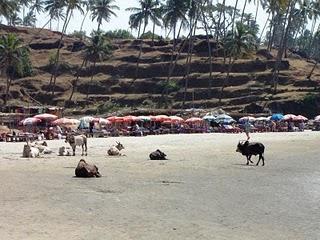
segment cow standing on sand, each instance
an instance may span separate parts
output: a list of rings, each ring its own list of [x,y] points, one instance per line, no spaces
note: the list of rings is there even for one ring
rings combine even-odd
[[[84,135],[77,135],[79,136],[71,135],[67,135],[66,138],[65,142],[70,144],[70,145],[72,148],[73,152],[73,156],[75,156],[76,145],[77,146],[81,146],[82,148],[82,156],[84,155],[84,151],[86,156],[87,156],[87,137]]]
[[[109,156],[126,156],[120,152],[120,151],[124,149],[124,147],[120,142],[116,142],[117,145],[114,145],[109,148],[107,152]]]
[[[245,164],[249,165],[249,161],[250,163],[254,163],[251,160],[252,155],[259,155],[259,159],[256,165],[258,166],[261,159],[262,161],[262,166],[264,166],[264,154],[265,146],[261,143],[255,142],[251,143],[248,141],[241,141],[243,142],[239,142],[237,148],[236,152],[239,152],[247,158],[247,163]]]
[[[98,166],[97,168],[96,165],[92,164],[87,164],[85,160],[81,159],[78,164],[75,170],[75,173],[76,177],[86,178],[93,177],[101,177],[101,175],[98,170]]]

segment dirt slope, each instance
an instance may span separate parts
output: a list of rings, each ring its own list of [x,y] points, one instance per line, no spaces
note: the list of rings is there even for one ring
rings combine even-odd
[[[61,51],[61,58],[62,66],[59,70],[55,94],[53,98],[48,91],[49,82],[52,70],[48,67],[49,59],[56,51],[59,44],[60,33],[47,30],[24,28],[10,28],[0,25],[0,35],[15,32],[31,49],[31,57],[34,68],[34,76],[15,80],[11,92],[10,104],[39,103],[66,106],[72,111],[76,109],[77,113],[90,112],[103,111],[126,107],[139,107],[154,109],[162,106],[163,100],[164,86],[168,74],[171,56],[171,42],[159,41],[153,46],[151,41],[144,41],[142,48],[143,52],[138,71],[137,79],[135,79],[137,58],[139,51],[139,41],[123,40],[113,41],[114,52],[112,57],[108,60],[97,64],[95,68],[90,67],[91,63],[81,71],[80,81],[72,102],[65,104],[70,95],[76,69],[81,65],[83,56],[83,42],[71,37],[65,37]],[[311,81],[305,80],[314,64],[296,56],[292,56],[282,62],[277,95],[272,95],[272,70],[275,60],[255,53],[250,59],[238,59],[233,67],[223,95],[222,103],[219,103],[220,91],[225,81],[226,75],[226,67],[223,63],[223,51],[215,42],[210,42],[215,52],[212,79],[209,73],[210,66],[207,54],[207,44],[206,39],[200,36],[196,41],[190,68],[191,73],[188,79],[184,77],[186,72],[185,68],[187,53],[187,49],[183,50],[172,76],[173,88],[169,94],[170,108],[174,109],[187,108],[222,108],[232,113],[247,112],[274,111],[303,113],[307,115],[315,114],[314,102],[319,103],[318,97],[311,97],[312,106],[307,106],[310,94],[319,96],[320,74],[320,67],[316,68]],[[186,80],[188,83],[185,105],[183,103]],[[3,77],[0,85],[1,93],[4,92],[5,81]],[[94,76],[91,83],[92,72]]]

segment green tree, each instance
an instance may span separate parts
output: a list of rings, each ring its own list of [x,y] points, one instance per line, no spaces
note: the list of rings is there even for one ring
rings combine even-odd
[[[229,32],[229,33],[226,38],[224,43],[224,47],[226,50],[229,57],[227,72],[227,74],[222,86],[220,94],[219,103],[222,100],[224,91],[225,88],[228,83],[232,69],[233,66],[235,62],[238,58],[251,53],[256,47],[256,37],[250,28],[246,27],[245,25],[240,22],[238,22],[235,27],[234,32]]]
[[[8,99],[11,85],[13,78],[20,75],[21,76],[28,70],[26,65],[31,63],[30,62],[28,53],[28,49],[22,44],[22,40],[18,39],[15,35],[11,34],[6,35],[8,36],[2,36],[0,40],[0,65],[6,75],[6,88],[4,102],[6,106]]]
[[[116,13],[113,11],[121,9],[119,7],[115,5],[110,5],[115,1],[113,0],[93,0],[90,6],[90,8],[92,19],[93,20],[97,19],[98,25],[98,26],[97,30],[100,31],[100,28],[103,20],[107,22],[109,22],[112,16],[113,16],[117,17]]]

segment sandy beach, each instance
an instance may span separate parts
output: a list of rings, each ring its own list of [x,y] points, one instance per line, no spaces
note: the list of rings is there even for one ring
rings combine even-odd
[[[266,167],[246,166],[244,157],[235,151],[238,140],[244,139],[244,135],[231,134],[171,135],[123,138],[89,139],[88,155],[85,159],[96,164],[103,178],[83,179],[74,178],[74,169],[81,158],[79,148],[76,157],[59,157],[55,154],[36,159],[21,159],[23,143],[0,143],[0,213],[0,239],[9,240],[39,240],[54,239],[71,240],[130,239],[134,240],[167,239],[183,240],[190,239],[266,240],[275,239],[315,240],[320,239],[319,221],[320,217],[320,176],[319,151],[320,134],[315,132],[303,133],[258,133],[252,135],[252,140],[264,142],[266,149]],[[124,144],[126,157],[106,157],[107,147],[119,140]],[[148,161],[148,154],[158,148],[167,153],[169,161]],[[61,141],[48,141],[50,147],[56,152],[65,143]]]

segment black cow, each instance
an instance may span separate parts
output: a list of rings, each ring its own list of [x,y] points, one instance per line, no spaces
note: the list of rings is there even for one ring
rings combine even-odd
[[[259,155],[259,159],[256,165],[258,166],[261,159],[262,161],[262,166],[264,166],[264,153],[265,147],[262,143],[254,142],[250,143],[249,141],[244,141],[246,142],[239,142],[236,152],[240,152],[243,155],[247,157],[247,163],[245,164],[249,165],[249,162],[253,163],[251,160],[252,155]]]
[[[167,155],[158,149],[158,150],[155,151],[151,153],[150,154],[149,156],[151,160],[167,160],[166,157]]]
[[[76,177],[86,178],[93,177],[101,177],[101,175],[98,170],[98,169],[95,165],[86,163],[86,161],[82,159],[81,159],[78,164],[75,170],[75,173]]]

